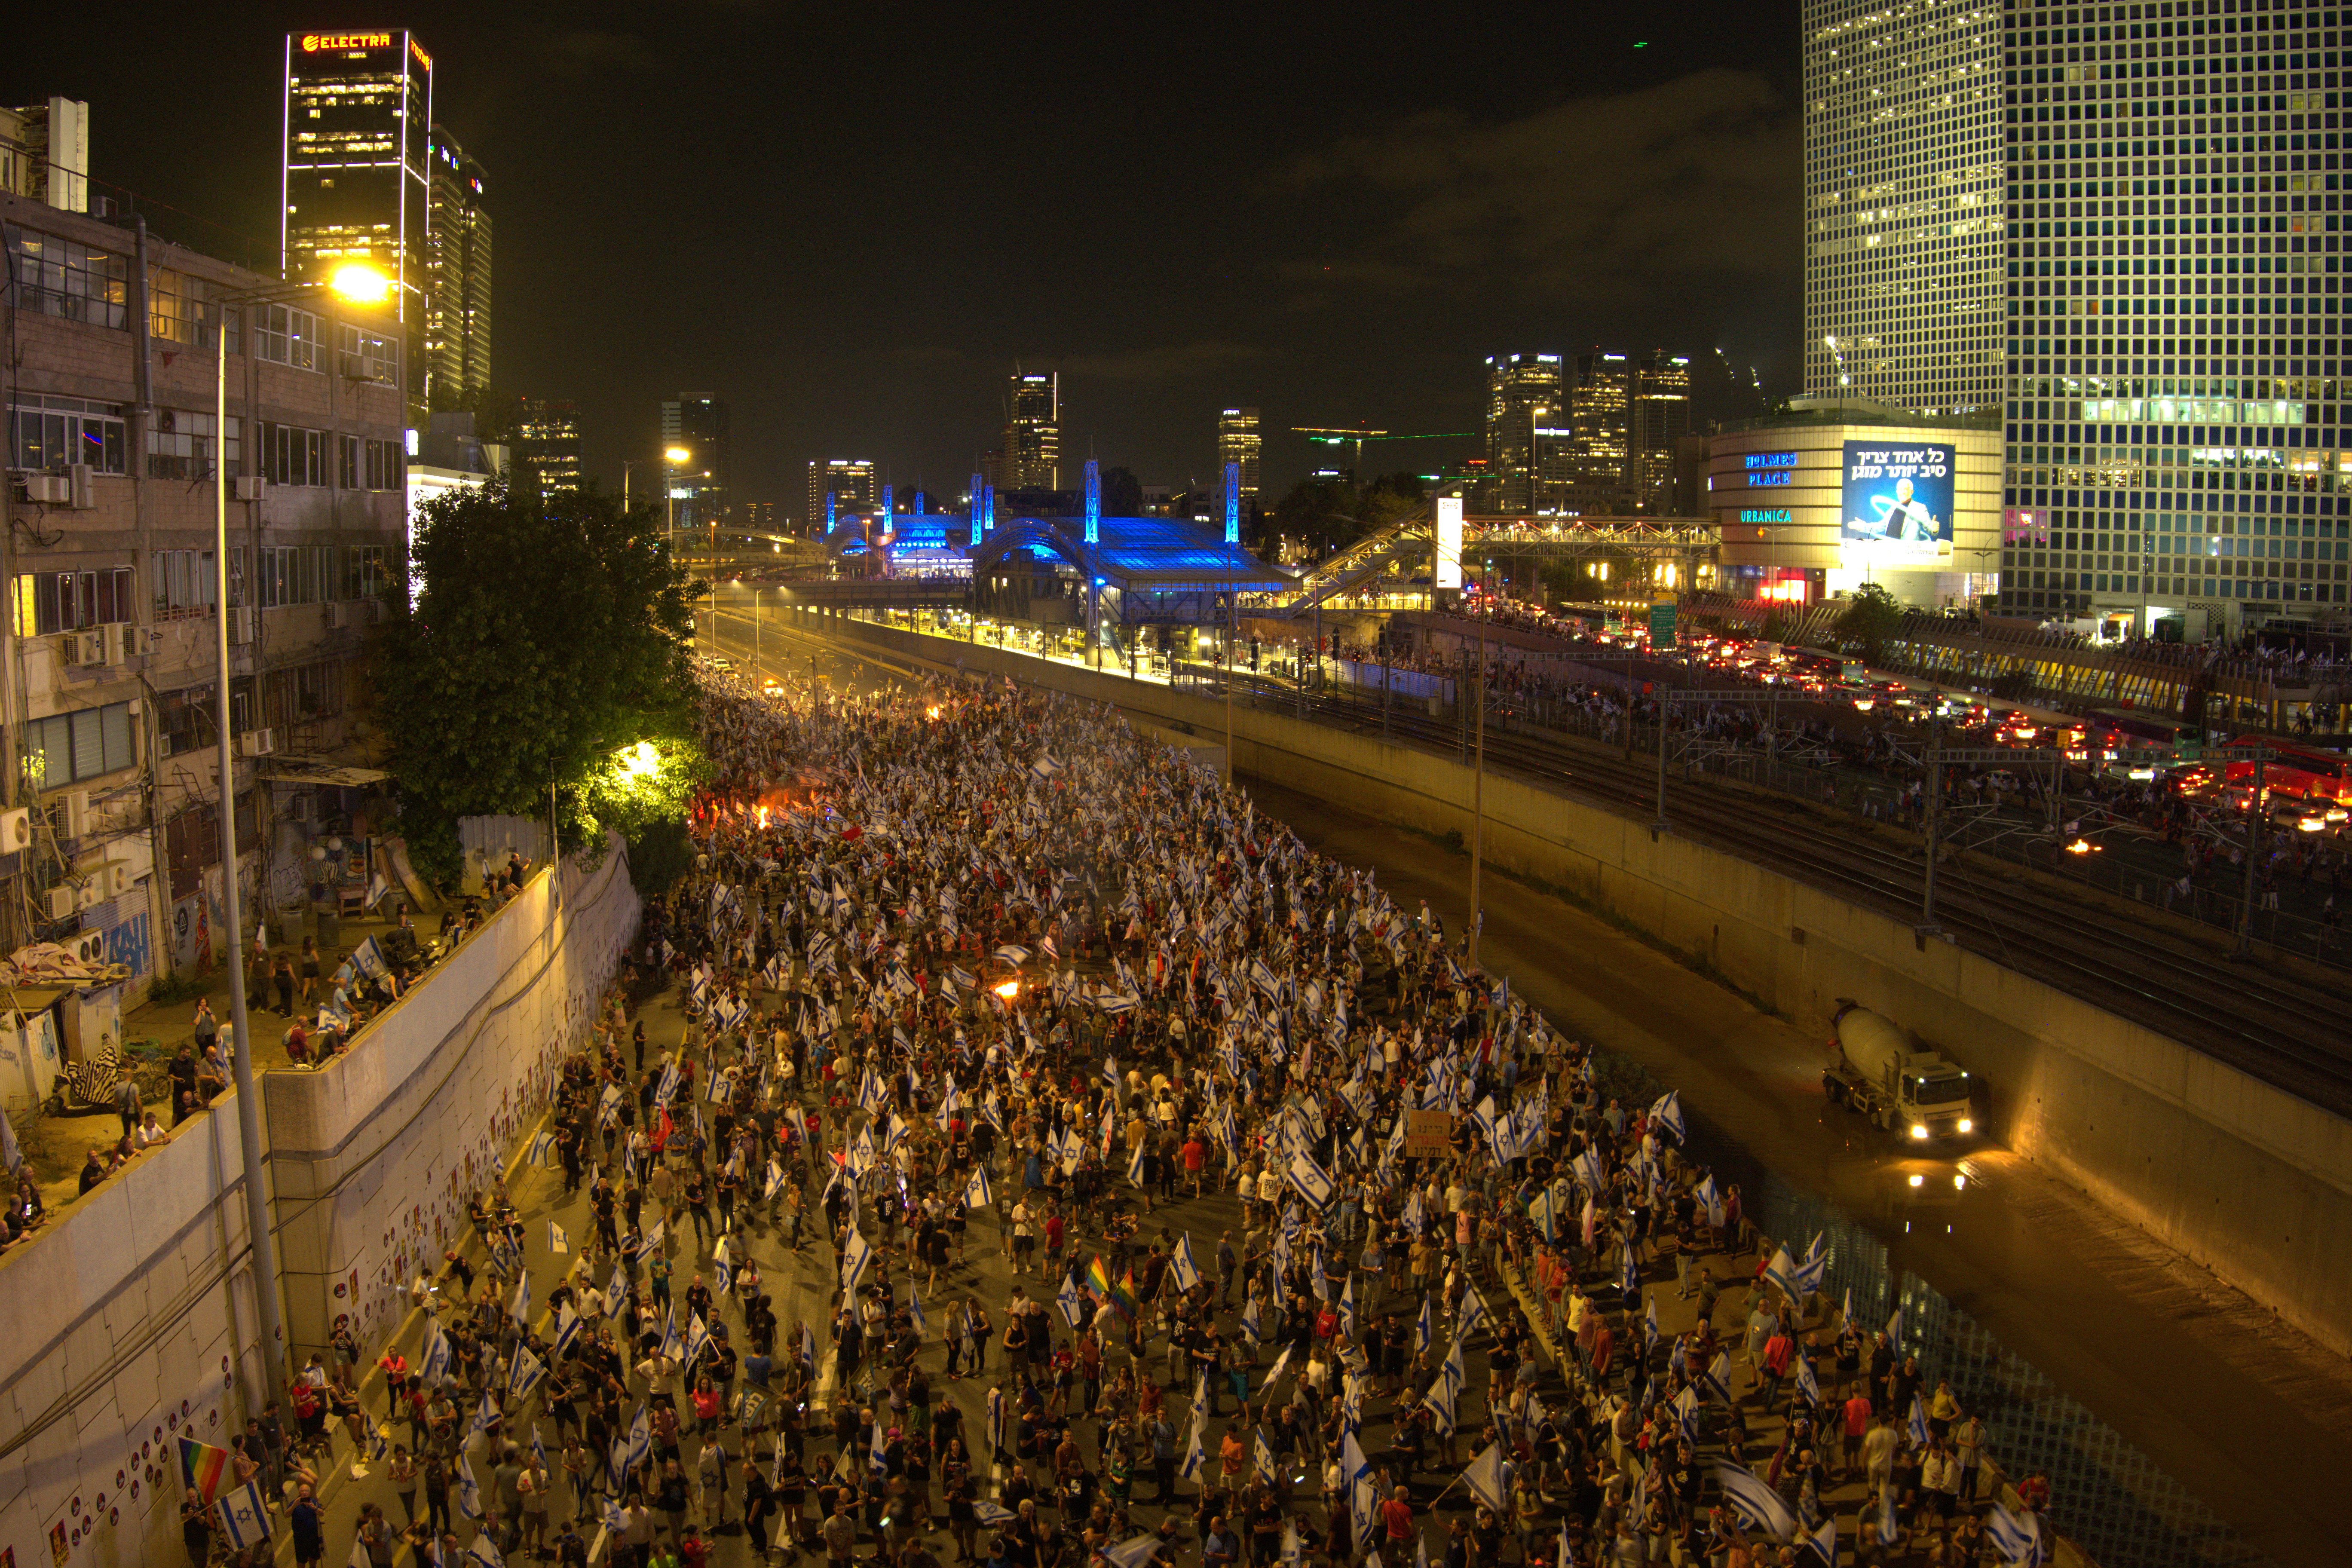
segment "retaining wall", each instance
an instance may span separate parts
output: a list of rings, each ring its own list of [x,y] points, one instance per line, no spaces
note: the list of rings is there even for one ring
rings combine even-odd
[[[181,1561],[177,1439],[183,1432],[219,1446],[259,1406],[263,1384],[239,1148],[240,1097],[230,1091],[127,1170],[59,1212],[36,1240],[0,1258],[0,1552],[25,1564],[58,1564],[109,1568]],[[352,1051],[322,1069],[261,1074],[287,1329],[295,1363],[323,1344],[335,1313],[352,1312],[365,1356],[402,1315],[397,1288],[425,1247],[466,1226],[466,1184],[493,1168],[545,1096],[558,1049],[584,1027],[638,916],[624,854],[616,846],[598,871],[542,873],[458,952],[359,1036]],[[93,1142],[116,1130],[111,1115],[90,1119]]]
[[[1573,889],[1690,954],[1807,1026],[1825,1027],[1840,996],[1916,1026],[1991,1086],[1991,1134],[2245,1291],[2341,1355],[2352,1352],[2352,1125],[2189,1047],[1952,944],[1917,940],[1909,927],[1727,853],[1668,835],[1654,840],[1644,824],[1492,773],[1485,784],[1486,855],[1495,863]],[[1472,770],[1454,760],[1272,712],[1234,707],[1234,767],[1403,825],[1440,833],[1471,827]],[[1228,712],[1223,701],[978,646],[828,616],[803,616],[801,625],[916,658],[995,673],[1118,705],[1162,725],[1222,740]]]

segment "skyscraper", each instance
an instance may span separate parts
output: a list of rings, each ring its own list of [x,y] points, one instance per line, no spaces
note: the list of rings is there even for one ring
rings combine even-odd
[[[545,491],[578,488],[582,481],[581,426],[576,404],[569,400],[551,400],[522,396],[518,412],[514,463],[520,473],[528,475]]]
[[[1932,413],[1989,405],[1999,396],[2003,160],[2000,49],[2002,12],[1991,0],[1917,0],[1894,7],[1870,0],[1807,0],[1803,18],[1805,315],[1805,390],[1822,397],[1866,397],[1904,409]]]
[[[661,404],[661,444],[664,450],[682,447],[688,456],[675,466],[665,458],[664,468],[677,528],[708,527],[723,520],[730,487],[731,437],[729,405],[706,394],[687,392]]]
[[[1633,357],[1628,403],[1629,438],[1625,476],[1635,510],[1647,515],[1673,514],[1677,442],[1690,432],[1690,360],[1654,351]]]
[[[1220,473],[1228,465],[1239,465],[1239,494],[1244,500],[1258,496],[1260,485],[1262,439],[1259,430],[1259,410],[1255,407],[1223,409],[1217,423],[1217,458]]]
[[[1057,373],[1045,374],[1013,374],[1007,385],[1007,419],[1004,430],[1003,470],[1009,482],[999,487],[1007,489],[1058,489],[1060,436]]]
[[[1633,363],[1627,355],[1595,352],[1578,356],[1569,399],[1570,439],[1568,467],[1568,510],[1581,515],[1615,515],[1633,510],[1633,493],[1626,473],[1633,448],[1632,417]]]
[[[1487,357],[1486,454],[1489,477],[1486,508],[1499,513],[1529,513],[1557,509],[1559,485],[1565,477],[1565,399],[1559,355],[1521,353]]]
[[[833,494],[840,510],[874,506],[879,496],[876,467],[870,459],[812,459],[808,465],[807,524],[812,535],[822,531],[826,514],[826,495]]]
[[[491,221],[485,205],[485,180],[480,164],[464,152],[445,129],[434,125],[428,134],[429,178],[428,232],[425,243],[426,313],[424,397],[433,406],[456,407],[467,395],[487,390],[490,381],[491,311]]]
[[[2007,461],[2000,604],[2011,611],[2189,639],[2346,604],[2352,461],[2343,429],[2344,322],[2337,272],[2344,267],[2340,183],[2317,133],[2336,121],[2336,55],[2315,53],[2336,13],[2283,0],[2264,9],[2196,0],[2158,7],[2066,7],[2021,0],[2006,13],[2004,131],[2010,157],[2006,248]]]
[[[289,279],[316,281],[347,260],[374,265],[394,280],[393,310],[406,329],[409,365],[422,365],[425,341],[432,75],[432,58],[407,31],[289,34],[285,45],[283,145],[281,174],[281,266]],[[424,376],[409,376],[411,398],[422,398]]]

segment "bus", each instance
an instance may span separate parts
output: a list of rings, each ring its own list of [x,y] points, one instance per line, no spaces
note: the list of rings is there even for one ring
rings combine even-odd
[[[2288,743],[2273,737],[2247,733],[2228,742],[2232,747],[2267,746],[2273,754],[2262,764],[2265,791],[2352,805],[2352,763],[2343,754]],[[2258,763],[2251,760],[2231,758],[2224,773],[2229,785],[2252,787]]]

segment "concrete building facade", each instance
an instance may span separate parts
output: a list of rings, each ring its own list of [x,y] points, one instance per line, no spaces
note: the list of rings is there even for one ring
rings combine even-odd
[[[84,944],[122,971],[133,996],[156,976],[226,950],[216,919],[221,873],[215,752],[215,466],[230,474],[228,604],[239,866],[250,910],[298,910],[344,866],[308,856],[314,837],[363,845],[374,773],[365,767],[363,639],[404,584],[404,359],[398,322],[320,300],[227,311],[227,425],[215,428],[214,357],[223,293],[273,281],[100,220],[0,195],[14,282],[5,300],[19,362],[10,380],[6,646],[0,668],[8,745],[1,779],[1,940],[8,950],[37,939]]]

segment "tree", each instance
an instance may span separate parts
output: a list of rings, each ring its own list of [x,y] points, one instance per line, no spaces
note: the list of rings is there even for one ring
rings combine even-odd
[[[1835,623],[1835,633],[1843,643],[1860,646],[1866,661],[1875,663],[1882,658],[1885,643],[1898,626],[1905,607],[1885,586],[1871,581],[1853,589],[1848,605]]]
[[[544,815],[553,799],[563,843],[600,855],[607,828],[636,839],[659,822],[677,819],[707,769],[694,734],[689,651],[693,584],[667,552],[657,508],[627,510],[597,486],[541,497],[498,482],[438,497],[420,508],[413,566],[423,583],[415,606],[389,625],[375,671],[378,708],[394,743],[393,763],[412,861],[425,877],[449,886],[462,870],[456,826],[461,815]]]

